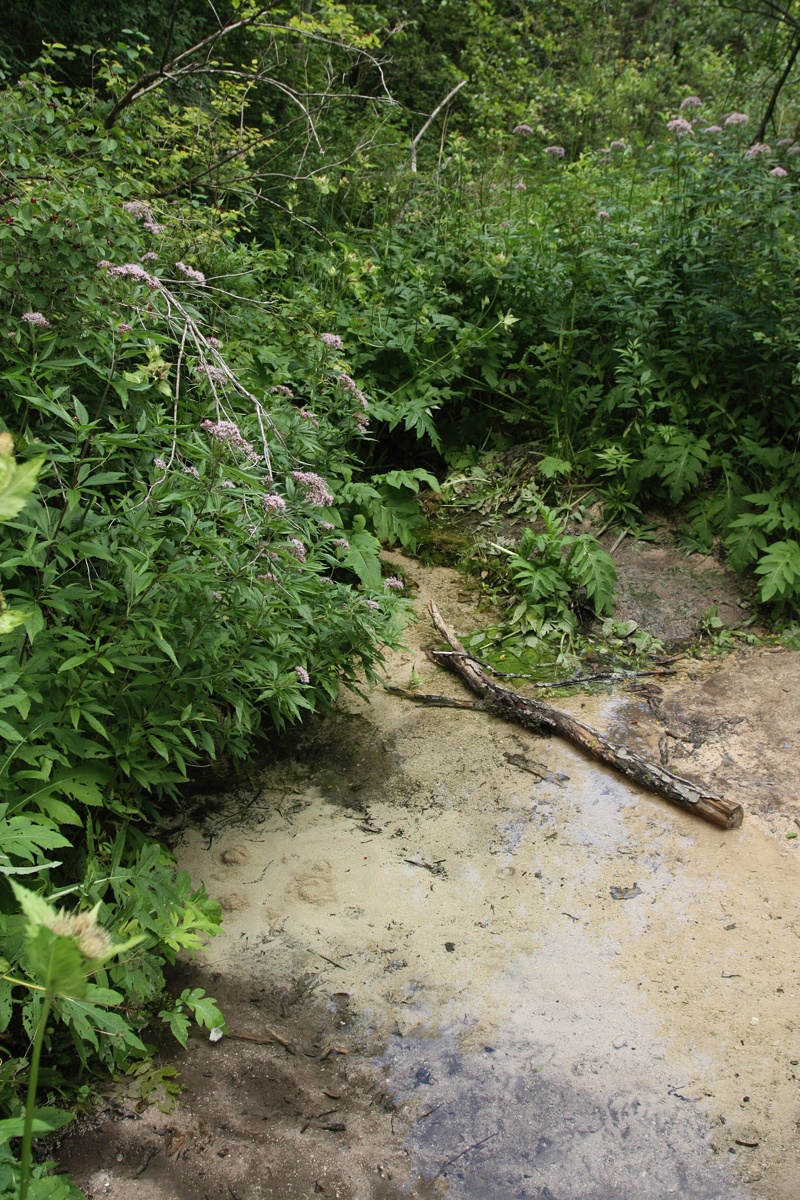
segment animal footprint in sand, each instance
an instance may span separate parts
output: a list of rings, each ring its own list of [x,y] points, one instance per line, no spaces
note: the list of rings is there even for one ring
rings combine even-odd
[[[245,864],[249,861],[250,855],[249,851],[245,845],[234,845],[222,851],[220,855],[221,861],[226,865],[232,866]]]
[[[315,860],[303,863],[296,872],[293,882],[289,885],[289,890],[297,899],[313,905],[323,907],[335,902],[336,894],[332,878],[332,866],[327,860]]]

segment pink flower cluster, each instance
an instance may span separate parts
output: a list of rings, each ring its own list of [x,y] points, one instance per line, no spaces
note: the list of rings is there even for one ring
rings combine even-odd
[[[310,422],[315,428],[319,428],[319,422],[315,416],[311,411],[304,408],[298,409],[298,415],[302,418]]]
[[[338,376],[338,382],[343,391],[355,396],[364,410],[368,409],[368,402],[366,396],[358,387],[354,380],[347,373],[340,373]]]
[[[306,472],[297,470],[292,472],[293,479],[304,487],[306,498],[313,506],[324,507],[333,504],[334,498],[323,478],[314,472]]]
[[[512,132],[517,135],[525,137],[529,137],[532,135],[533,131],[532,127],[524,122],[515,126]]]
[[[210,420],[201,421],[201,428],[205,429],[214,440],[229,448],[243,452],[253,461],[257,461],[258,457],[252,446],[241,434],[238,427],[234,422],[226,421],[213,422]]]
[[[380,606],[378,602],[374,600],[370,599],[365,599],[365,603],[368,608],[372,611],[380,611]]]
[[[724,120],[724,124],[727,126],[741,126],[747,124],[749,120],[748,113],[732,112],[727,115]]]
[[[306,549],[302,541],[296,538],[290,538],[288,547],[289,553],[301,563],[306,562]]]
[[[297,665],[294,669],[299,681],[304,684],[308,684],[310,680],[308,672],[303,666]]]
[[[181,261],[175,263],[176,268],[184,274],[188,278],[198,283],[205,284],[205,276],[202,272],[191,267]]]
[[[625,142],[622,140],[615,140],[610,142],[609,147],[609,151],[625,150]]]
[[[789,174],[784,168],[780,166],[775,166],[769,173],[771,177],[780,178],[785,177]]]
[[[527,191],[527,186],[524,181],[521,180],[516,182],[514,186],[514,190],[521,191]]]
[[[703,102],[699,96],[695,95],[691,95],[684,98],[679,107],[679,111],[684,111],[688,109],[697,108],[701,107]]]
[[[132,279],[154,289],[161,286],[160,282],[157,277],[149,274],[140,264],[126,264],[114,266],[107,260],[101,260],[97,265],[107,270],[109,276]]]
[[[329,332],[321,333],[321,340],[328,349],[343,349],[343,340],[339,335]]]
[[[23,314],[20,319],[28,323],[29,324],[41,327],[47,327],[51,324],[41,312],[30,311]]]
[[[136,200],[123,203],[122,208],[136,219],[141,219],[143,224],[148,231],[154,234],[159,234],[163,232],[164,227],[156,222],[149,206],[144,202],[139,200]]]
[[[337,538],[332,541],[332,545],[344,549],[350,549],[350,544],[348,540],[344,538]]]
[[[565,157],[566,152],[564,147],[557,145],[553,145],[546,147],[545,152],[548,156],[561,159]]]
[[[745,150],[745,157],[754,158],[760,157],[771,152],[771,146],[766,143],[756,143]]]
[[[286,507],[286,502],[279,494],[267,494],[262,497],[262,504],[266,511],[283,511]]]
[[[217,383],[224,384],[228,381],[228,375],[224,368],[207,364],[203,364],[197,367],[198,374],[203,374],[210,380]]]
[[[206,338],[207,345],[219,351],[222,347],[222,342],[217,338],[213,336],[210,336]]]
[[[677,117],[667,123],[667,129],[671,132],[675,133],[677,137],[682,137],[693,132],[693,128],[690,122],[684,118]]]
[[[275,385],[269,388],[269,394],[279,394],[291,399],[294,395],[291,389],[284,385]]]
[[[384,586],[387,588],[397,590],[403,590],[405,585],[401,580],[391,575],[384,580]]]

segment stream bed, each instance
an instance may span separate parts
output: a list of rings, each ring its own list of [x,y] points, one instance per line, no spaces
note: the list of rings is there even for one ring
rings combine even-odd
[[[583,720],[657,757],[665,727],[676,733],[674,769],[701,778],[745,805],[743,828],[725,833],[633,787],[560,741],[540,738],[479,712],[421,707],[378,687],[365,699],[346,697],[334,718],[312,720],[283,757],[207,807],[202,822],[184,829],[178,861],[223,902],[226,933],[180,969],[178,985],[204,986],[223,1003],[230,1035],[213,1044],[198,1030],[185,1053],[166,1049],[162,1061],[180,1066],[187,1091],[171,1112],[139,1106],[122,1091],[105,1117],[63,1144],[63,1162],[92,1197],[132,1200],[292,1200],[315,1195],[353,1200],[448,1196],[452,1200],[651,1200],[795,1200],[800,1192],[800,1015],[798,1004],[800,913],[796,819],[800,817],[800,655],[757,650],[736,661],[682,666],[657,699],[624,690],[557,701]],[[429,663],[421,647],[432,640],[423,605],[433,595],[446,620],[461,631],[477,621],[454,572],[413,564],[420,618],[388,665],[387,678],[401,686],[462,697],[461,685]]]

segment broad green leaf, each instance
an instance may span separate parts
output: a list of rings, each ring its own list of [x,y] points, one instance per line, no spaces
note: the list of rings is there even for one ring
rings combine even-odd
[[[20,513],[36,486],[37,477],[45,460],[43,455],[20,464],[16,463],[11,454],[0,454],[0,522],[11,520]]]

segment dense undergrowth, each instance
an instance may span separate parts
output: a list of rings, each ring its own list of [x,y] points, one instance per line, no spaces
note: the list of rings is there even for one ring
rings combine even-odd
[[[205,4],[177,5],[163,48],[130,31],[103,51],[103,14],[64,16],[66,35],[98,39],[74,53],[56,45],[28,69],[25,36],[9,37],[1,102],[0,278],[6,302],[0,325],[0,571],[2,575],[0,710],[0,1102],[10,1115],[0,1139],[18,1136],[32,1044],[47,1050],[40,1081],[53,1099],[83,1095],[94,1072],[147,1062],[146,1026],[159,1018],[185,1041],[190,1016],[211,1027],[223,1020],[208,996],[166,992],[164,965],[220,928],[219,906],[181,874],[157,837],[160,820],[180,806],[186,780],[247,759],[255,742],[377,675],[382,648],[398,641],[406,611],[401,580],[382,574],[380,543],[416,548],[437,497],[480,493],[488,456],[529,445],[523,484],[494,494],[525,527],[519,542],[485,543],[497,594],[506,594],[505,629],[551,658],[573,641],[587,611],[613,624],[614,563],[590,532],[574,533],[578,497],[604,527],[637,528],[649,506],[678,510],[686,549],[716,550],[753,578],[766,614],[791,616],[800,606],[800,509],[798,117],[791,100],[776,100],[765,137],[754,143],[778,52],[758,25],[686,4],[689,50],[676,58],[671,5],[648,28],[622,5],[603,6],[597,22],[570,4],[560,13],[469,2],[458,38],[445,6],[417,0],[399,27],[370,5],[305,4],[300,16],[233,3],[219,48]],[[89,910],[126,950],[72,962],[74,927],[11,887],[21,879],[56,905]],[[419,170],[410,170],[409,139],[465,70],[473,79],[419,144]],[[20,1166],[9,1150],[0,1161],[0,1193],[20,1194]],[[29,1195],[70,1194],[40,1170]],[[64,987],[41,977],[60,955],[69,966]]]

